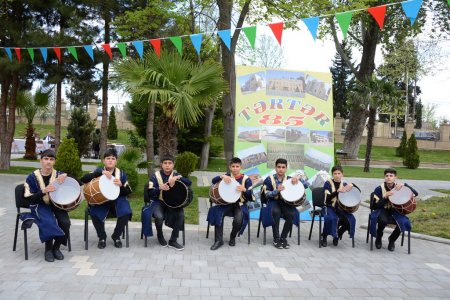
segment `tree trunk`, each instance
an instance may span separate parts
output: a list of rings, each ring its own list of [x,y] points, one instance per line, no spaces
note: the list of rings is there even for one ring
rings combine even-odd
[[[6,111],[7,107],[9,90],[11,82],[9,76],[5,76],[5,78],[1,80],[1,84],[0,107],[0,140],[1,144],[0,163],[0,170],[9,170],[9,165],[7,157],[6,157],[9,153],[6,152],[7,140],[7,116]]]
[[[15,120],[16,100],[19,84],[19,75],[16,73],[12,73],[12,82],[11,93],[9,99],[9,107],[8,112],[9,114],[7,119],[6,113],[8,96],[8,91],[4,91],[9,89],[10,83],[9,79],[3,80],[2,83],[1,108],[0,119],[2,127],[0,131],[2,134],[0,135],[1,141],[0,164],[0,170],[9,170],[10,166],[11,152],[11,148],[15,130]],[[2,85],[7,84],[4,86]]]
[[[204,134],[205,142],[203,143],[202,148],[200,162],[200,168],[201,170],[205,170],[208,166],[209,157],[210,143],[211,132],[214,115],[215,111],[216,103],[215,101],[211,106],[205,109],[205,113]]]
[[[25,151],[24,159],[35,160],[37,159],[36,152],[36,143],[34,133],[34,129],[32,125],[32,123],[28,123],[26,134]]]
[[[158,150],[160,160],[163,156],[169,155],[175,157],[177,153],[177,141],[178,127],[172,118],[169,117],[163,112],[160,117],[159,121],[158,136],[159,147]]]
[[[61,113],[62,93],[62,81],[59,81],[56,86],[56,93],[55,124],[55,152],[57,153],[59,146],[61,142]]]
[[[103,56],[103,61],[102,84],[102,119],[101,124],[100,147],[100,157],[102,158],[105,151],[107,147],[107,136],[108,114],[108,91],[109,83],[108,85],[109,79],[109,58],[106,53]],[[104,39],[106,45],[110,42],[110,23],[109,16],[104,17],[105,24],[104,29],[105,30]]]
[[[146,150],[147,160],[147,172],[149,177],[151,177],[154,172],[155,163],[154,158],[154,125],[155,105],[155,101],[151,101],[149,104],[147,118],[146,136],[147,146]]]
[[[378,108],[370,106],[369,111],[369,117],[367,127],[367,140],[365,157],[364,172],[370,172],[370,168],[371,152],[373,143],[374,133],[375,121],[377,109]]]

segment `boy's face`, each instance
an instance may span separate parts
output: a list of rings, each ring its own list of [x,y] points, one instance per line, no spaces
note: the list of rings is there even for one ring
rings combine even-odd
[[[276,165],[276,171],[277,175],[282,176],[284,176],[287,170],[287,165],[279,163],[279,164]]]
[[[44,169],[53,169],[54,165],[56,161],[55,158],[51,157],[50,157],[44,156],[46,157],[42,157],[40,161],[41,163],[41,167]]]
[[[234,163],[230,164],[230,170],[232,174],[236,176],[236,175],[240,174],[241,166],[241,164],[237,163]]]
[[[337,170],[332,173],[333,179],[334,181],[339,182],[340,182],[343,176],[343,173],[339,170]]]
[[[384,176],[385,182],[389,184],[395,183],[395,180],[396,182],[397,176],[395,174],[391,173],[386,173]]]
[[[164,173],[168,174],[171,173],[174,168],[174,163],[170,160],[166,160],[161,163],[161,168],[163,169]]]
[[[103,159],[103,162],[106,168],[109,169],[115,168],[117,162],[117,158],[114,156],[108,156]]]

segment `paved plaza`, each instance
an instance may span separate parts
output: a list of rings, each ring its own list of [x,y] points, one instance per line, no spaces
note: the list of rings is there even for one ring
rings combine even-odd
[[[262,238],[256,238],[257,221],[251,221],[251,244],[247,245],[247,232],[237,240],[237,245],[232,248],[227,245],[231,222],[230,218],[225,219],[225,246],[216,251],[209,251],[213,238],[205,239],[207,199],[200,199],[200,225],[190,225],[186,227],[186,250],[178,252],[172,249],[160,247],[155,238],[150,238],[147,249],[140,237],[140,223],[130,223],[130,248],[115,249],[112,240],[108,239],[106,249],[100,250],[96,247],[97,241],[94,228],[90,222],[89,250],[84,250],[83,234],[84,222],[80,220],[73,220],[71,229],[72,251],[63,248],[64,260],[50,263],[44,261],[44,246],[39,241],[36,224],[28,232],[29,261],[24,261],[23,232],[19,230],[18,247],[16,252],[12,251],[15,218],[14,187],[24,180],[24,176],[12,175],[0,175],[0,189],[3,195],[0,199],[0,237],[3,242],[0,247],[0,299],[225,299],[286,299],[290,298],[341,299],[450,299],[450,245],[412,237],[412,253],[408,256],[406,244],[403,248],[397,240],[395,253],[387,251],[387,234],[382,249],[371,251],[365,241],[366,229],[360,227],[367,224],[368,208],[361,206],[357,213],[356,247],[352,248],[350,239],[345,235],[337,247],[318,248],[318,225],[313,230],[313,239],[308,241],[310,222],[301,222],[301,246],[296,245],[296,238],[290,239],[291,248],[287,250],[276,249],[271,244],[271,230],[268,230],[268,245],[262,246]],[[430,182],[408,181],[424,196],[434,195],[428,188],[448,188],[448,182]],[[379,181],[372,179],[346,179],[354,182],[370,193]],[[207,183],[214,174],[196,172],[199,184]],[[106,233],[111,234],[114,223],[108,221]],[[166,239],[170,235],[166,229]]]

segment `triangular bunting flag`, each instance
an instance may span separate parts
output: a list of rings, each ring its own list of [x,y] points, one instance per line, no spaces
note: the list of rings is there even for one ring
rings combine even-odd
[[[122,42],[121,42],[117,44],[117,47],[122,55],[123,58],[126,58],[126,44]]]
[[[367,9],[370,14],[371,14],[378,24],[381,30],[383,28],[386,11],[386,5],[384,5],[380,6],[372,7]]]
[[[34,62],[34,49],[32,48],[27,48],[27,50],[31,59],[32,59],[33,64]]]
[[[250,27],[246,27],[242,28],[242,30],[246,36],[253,50],[255,48],[256,32],[257,28],[256,26],[252,26]]]
[[[61,48],[57,47],[54,47],[53,49],[58,59],[59,64],[61,61]]]
[[[14,50],[16,54],[17,58],[20,63],[21,60],[21,49],[19,48],[14,48]]]
[[[77,52],[75,47],[68,47],[68,50],[72,55],[75,59],[77,61],[78,61],[78,57]]]
[[[93,62],[94,60],[94,56],[93,49],[92,45],[88,45],[84,46],[84,48],[87,53]]]
[[[103,48],[110,58],[111,60],[112,58],[112,53],[111,49],[110,44],[102,44],[102,46]]]
[[[413,25],[416,19],[420,9],[422,5],[422,0],[414,0],[410,1],[406,1],[401,3],[403,9],[407,17],[410,19],[411,25]],[[449,0],[449,4],[450,2],[450,0]]]
[[[282,22],[278,22],[280,23],[273,23],[268,25],[271,29],[278,42],[280,45],[281,47],[282,35],[284,23]]]
[[[178,51],[181,56],[182,54],[182,40],[180,36],[175,36],[177,37],[169,37],[170,41],[174,44]]]
[[[132,43],[134,46],[140,57],[141,59],[143,56],[143,42],[141,41],[133,41]]]
[[[160,56],[161,52],[160,48],[161,50],[161,40],[159,39],[153,39],[151,40],[150,41],[151,45],[153,46],[154,50],[156,53],[159,58]]]
[[[225,30],[222,30],[217,32],[217,33],[223,42],[227,47],[230,51],[231,49],[231,30],[229,29]]]
[[[342,32],[344,40],[345,39],[346,39],[349,26],[350,25],[353,13],[354,12],[349,11],[349,12],[338,13],[335,15]]]
[[[198,55],[200,55],[201,46],[202,42],[202,34],[193,34],[189,36],[193,45],[196,50]]]
[[[318,26],[319,24],[319,17],[309,17],[311,18],[307,18],[303,19],[303,21],[307,27],[311,34],[314,40],[316,40]]]
[[[4,48],[10,60],[11,62],[12,60],[12,53],[10,48]]]
[[[47,48],[40,48],[40,51],[44,61],[45,64],[47,60]]]

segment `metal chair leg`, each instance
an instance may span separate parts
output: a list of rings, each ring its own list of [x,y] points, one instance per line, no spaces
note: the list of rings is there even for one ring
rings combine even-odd
[[[263,226],[263,235],[264,233],[263,240],[263,245],[266,245],[266,227]]]
[[[319,215],[319,248],[323,247],[321,246],[322,230],[322,217],[323,216]]]
[[[352,248],[355,248],[355,241],[353,236],[352,241]]]
[[[127,225],[125,227],[125,234],[126,244],[126,248],[129,248],[129,227],[127,222]]]
[[[25,260],[28,260],[28,250],[27,235],[27,229],[22,230],[24,231],[24,246],[25,256]]]
[[[19,214],[17,214],[16,219],[15,231],[14,240],[13,247],[13,251],[16,251],[17,239],[18,232],[19,218],[20,218]]]
[[[247,224],[248,228],[248,244],[250,244],[250,222],[251,222],[249,218],[248,225]]]
[[[206,237],[208,240],[209,236],[210,224],[208,221],[207,230]]]
[[[401,245],[402,247],[404,243],[404,234],[405,236],[404,232],[402,232]]]
[[[257,238],[259,238],[260,232],[261,222],[262,224],[261,211],[260,214],[258,223]]]
[[[312,231],[315,218],[315,213],[313,213],[311,224],[309,235],[308,241],[309,240],[311,240]]]
[[[369,241],[370,226],[370,216],[369,214],[367,229],[366,243],[370,242]]]
[[[297,231],[298,241],[298,245],[300,245],[300,225],[301,223],[299,219],[298,230]]]
[[[70,231],[67,238],[68,247],[68,251],[71,252],[71,246]]]
[[[408,231],[408,254],[412,253],[411,252],[410,249],[411,245],[410,236],[410,231]]]
[[[84,236],[85,246],[85,250],[88,250],[88,220],[89,219],[87,209],[85,212],[85,221]]]
[[[182,236],[183,242],[183,246],[185,246],[185,224],[183,221],[183,229]]]

